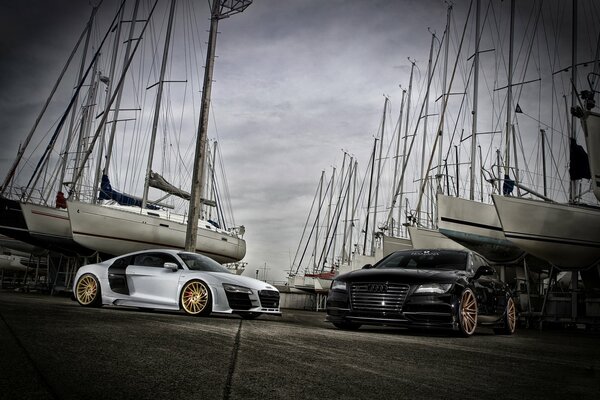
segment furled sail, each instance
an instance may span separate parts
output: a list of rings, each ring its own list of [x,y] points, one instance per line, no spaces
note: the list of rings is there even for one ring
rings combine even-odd
[[[190,193],[176,187],[167,181],[160,174],[150,171],[149,182],[149,186],[156,188],[165,192],[189,201],[191,197]],[[201,202],[209,206],[216,207],[216,203],[214,201],[203,199],[201,199]]]
[[[143,199],[119,192],[113,189],[110,183],[110,181],[107,175],[103,174],[102,177],[100,191],[99,196],[99,200],[113,200],[117,202],[122,205],[133,206],[142,207],[142,200]],[[156,210],[160,208],[148,203],[147,208],[150,209]]]

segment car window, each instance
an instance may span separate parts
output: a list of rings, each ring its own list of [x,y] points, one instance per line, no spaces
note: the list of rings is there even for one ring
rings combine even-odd
[[[130,256],[127,256],[116,259],[110,267],[112,269],[124,269],[129,265],[131,264],[132,257]]]
[[[177,261],[172,255],[163,253],[143,253],[135,256],[133,264],[139,266],[145,266],[150,267],[163,268],[166,262],[171,262],[180,265]]]
[[[415,269],[429,269],[452,270],[460,270],[465,271],[467,267],[468,253],[464,252],[459,252],[429,250],[425,251],[405,251],[393,253],[378,263],[373,267],[380,269],[392,268]]]
[[[178,253],[179,256],[184,262],[190,270],[211,272],[232,273],[228,269],[224,267],[220,264],[213,260],[205,256],[199,254],[191,253]]]

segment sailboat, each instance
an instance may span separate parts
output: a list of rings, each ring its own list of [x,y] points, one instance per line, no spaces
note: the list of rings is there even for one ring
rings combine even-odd
[[[90,203],[69,199],[67,203],[73,239],[82,246],[112,255],[117,255],[133,251],[159,247],[184,249],[204,254],[221,263],[233,263],[241,260],[246,254],[246,244],[243,238],[244,230],[243,226],[226,229],[218,224],[207,220],[198,220],[193,197],[198,188],[193,185],[191,196],[179,190],[172,190],[171,186],[165,187],[163,179],[152,172],[152,160],[167,61],[175,4],[173,0],[171,8],[164,49],[154,113],[154,119],[146,175],[143,198],[131,205],[130,196],[123,202],[113,201],[125,198],[120,194],[110,190],[110,200],[95,201]],[[217,21],[230,15],[244,10],[251,3],[247,1],[230,5],[214,0],[211,9],[211,29],[205,74],[199,132],[197,140],[199,148],[204,151],[206,131],[200,132],[206,126],[210,88],[214,53]],[[156,202],[148,201],[148,191],[152,180],[162,182],[161,189],[173,194],[190,199],[190,215],[178,215],[167,210],[156,209]],[[196,161],[200,168],[206,168],[207,158],[197,152]],[[197,223],[197,228],[194,233],[195,239],[189,247],[189,225]],[[108,194],[109,189],[105,187],[100,190],[101,197]],[[204,180],[199,178],[199,186],[204,187]],[[199,198],[205,205],[210,202]],[[103,177],[107,183],[108,178]]]
[[[85,174],[89,174],[88,178],[107,178],[100,169],[101,162],[106,159],[104,171],[109,171],[110,154],[103,155],[102,151],[112,146],[112,135],[107,148],[103,143],[107,125],[111,124],[113,136],[117,123],[124,78],[156,8],[157,1],[149,12],[140,31],[140,22],[136,26],[138,1],[133,7],[129,33],[125,54],[116,52],[117,45],[123,42],[120,32],[125,10],[123,1],[101,44],[97,46],[96,53],[83,76],[84,60],[83,56],[76,92],[57,126],[54,134],[38,167],[45,168],[50,157],[44,159],[53,148],[70,111],[76,107],[78,94],[86,77],[90,75],[91,89],[101,81],[106,85],[105,108],[94,119],[92,106],[87,110],[89,117],[86,122],[82,116],[79,126],[82,133],[77,146],[71,181],[66,182],[64,169],[58,184],[59,195],[55,204],[43,198],[38,203],[30,198],[35,184],[26,186],[29,193],[16,195],[17,200],[2,196],[0,231],[10,236],[36,246],[69,255],[86,255],[97,252],[107,255],[116,255],[124,252],[155,247],[185,248],[187,221],[198,220],[198,216],[180,215],[162,209],[163,202],[148,200],[147,191],[151,183],[171,195],[185,197],[184,192],[171,187],[158,175],[151,171],[151,159],[149,159],[145,191],[142,204],[130,203],[130,197],[115,191],[110,193],[111,199],[102,198],[107,194],[106,188],[94,183],[91,196],[82,194],[82,181]],[[243,226],[227,228],[224,221],[217,218],[217,222],[200,220],[196,243],[190,250],[204,253],[221,262],[237,262],[243,258],[246,250]],[[110,76],[104,76],[96,70],[97,58],[109,33],[114,33],[115,42]],[[220,19],[244,10],[251,2],[245,1],[231,3],[213,0],[211,8],[212,19]],[[123,60],[123,70],[119,79],[114,79],[114,67],[117,63],[117,53]],[[161,99],[167,50],[163,54],[163,62],[157,98]],[[19,156],[2,187],[3,195],[16,169]],[[97,142],[96,173],[94,175],[91,155]],[[212,66],[215,45],[207,56],[207,70],[209,59]],[[86,30],[89,39],[91,21],[98,7],[95,7]],[[96,104],[95,93],[88,95],[89,104]],[[70,142],[68,140],[63,153],[65,165]],[[170,18],[172,22],[176,2],[172,0]],[[37,180],[40,174],[36,168],[31,180]],[[156,103],[155,118],[155,129],[160,99]],[[207,200],[205,204],[216,206],[216,202]],[[205,87],[203,92],[210,93],[210,88]],[[126,200],[120,204],[112,199]],[[165,41],[165,49],[169,43],[168,37]],[[61,190],[67,193],[68,202]],[[201,163],[207,163],[204,156]],[[92,131],[92,121],[96,124]],[[112,121],[107,120],[110,113]]]
[[[573,89],[571,114],[580,120],[584,132],[589,158],[582,146],[576,144],[576,123],[572,121],[570,136],[570,162],[569,173],[571,180],[570,202],[566,204],[532,199],[493,195],[494,204],[506,238],[527,252],[548,262],[559,269],[579,270],[600,264],[600,207],[576,202],[576,181],[592,178],[592,190],[596,198],[600,202],[600,191],[597,184],[600,171],[600,114],[594,110],[596,106],[594,99],[595,90],[590,76],[598,76],[595,72],[589,74],[590,90],[581,91],[581,98]],[[575,50],[577,43],[577,9],[574,1],[572,46]],[[574,50],[571,71],[571,81],[574,87],[577,81],[577,66],[576,53]],[[577,100],[584,101],[584,105],[576,105]],[[598,52],[594,64],[598,65]]]

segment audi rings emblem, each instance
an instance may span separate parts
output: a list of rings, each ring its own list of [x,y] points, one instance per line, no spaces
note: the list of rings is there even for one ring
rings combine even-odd
[[[386,293],[388,289],[388,285],[384,283],[370,283],[372,284],[368,284],[368,291],[374,293]]]

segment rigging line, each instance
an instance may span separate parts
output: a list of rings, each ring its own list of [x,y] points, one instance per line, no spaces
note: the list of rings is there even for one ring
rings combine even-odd
[[[234,215],[231,199],[232,199],[228,182],[229,182],[228,177],[227,179],[226,171],[220,144],[217,144],[216,148],[217,150],[217,154],[218,158],[217,159],[219,163],[219,169],[221,173],[221,178],[222,184],[224,188],[225,201],[228,209],[228,215],[230,216],[233,226],[236,226]]]
[[[338,198],[338,203],[334,212],[335,227],[334,225],[331,239],[329,245],[325,254],[325,262],[332,247],[336,240],[337,229],[343,208],[346,198],[349,194],[350,189],[350,185],[346,185],[346,180],[344,177],[342,188],[346,186],[345,192],[343,198]],[[350,182],[351,177],[351,173],[352,167],[351,165],[346,176]],[[324,262],[321,268],[322,273],[325,265]],[[332,255],[332,260],[335,260],[335,255],[336,254]],[[332,262],[332,269],[336,262]],[[338,217],[335,217],[336,212]],[[321,259],[318,263],[320,264]]]
[[[322,251],[317,265],[320,265],[323,260],[323,263],[320,272],[323,272],[324,266],[332,246],[336,239],[337,228],[345,200],[345,194],[342,200],[339,196],[332,217],[331,224],[328,225],[325,237],[325,245]],[[340,187],[343,191],[344,186],[348,192],[349,187],[346,183],[346,178],[350,179],[350,172],[351,168],[349,168],[343,179],[340,180]],[[326,245],[329,239],[329,245]],[[333,255],[332,260],[334,259],[335,255]],[[329,237],[331,232],[331,238]],[[327,252],[325,248],[327,246]],[[332,192],[334,189],[332,187]],[[334,264],[332,261],[332,266]]]
[[[92,152],[95,144],[101,132],[102,127],[105,123],[109,113],[104,113],[102,118],[87,151],[84,156],[81,166],[77,171],[77,173],[73,180],[73,185],[70,190],[71,193],[81,177],[84,167]],[[125,74],[122,75],[115,88],[115,91],[111,97],[109,104],[110,107],[117,95],[119,88],[123,85]],[[155,0],[154,6],[153,6],[140,34],[140,37],[142,37],[146,29],[157,4],[158,0]],[[138,40],[135,45],[130,58],[127,62],[124,72],[128,69],[133,59],[141,40]]]
[[[94,7],[93,7],[91,15],[86,25],[68,58],[55,84],[51,90],[50,94],[37,117],[34,124],[22,145],[20,146],[15,160],[12,166],[6,176],[4,182],[0,188],[0,195],[3,195],[7,187],[9,182],[13,177],[20,161],[34,133],[38,126],[40,121],[51,101],[64,75],[83,39],[91,27],[91,23],[93,20],[98,9],[99,5]]]
[[[311,205],[301,236],[291,267],[295,265],[306,231],[312,212],[314,208],[321,184],[322,184],[323,174],[319,181],[319,186],[318,184],[315,192],[315,196],[313,198]],[[300,263],[297,268],[295,272],[296,274],[300,266]],[[308,246],[309,242],[305,245]],[[291,268],[290,271],[291,274]]]
[[[314,221],[310,234],[309,232],[309,236],[307,239],[307,243],[305,247],[295,272],[297,274],[298,271],[303,261],[307,251],[309,243],[318,221],[317,221],[315,217],[315,223]],[[331,186],[332,180],[330,179],[329,181],[322,199],[319,205],[319,210],[322,208],[325,201],[330,188],[333,190]],[[314,239],[318,241],[318,238]]]
[[[123,0],[111,24],[98,48],[93,57],[85,73],[81,79],[65,111],[62,116],[50,141],[38,163],[26,187],[27,190],[33,190],[33,187],[29,188],[34,180],[36,174],[43,163],[47,162],[46,158],[47,158],[50,151],[53,148],[56,141],[61,130],[82,86],[93,67],[96,60],[99,56],[102,48],[111,31],[110,27],[114,25],[119,13],[125,2],[124,0]],[[27,200],[31,194],[30,192],[25,199]]]
[[[467,16],[467,20],[465,23],[465,27],[463,31],[463,36],[461,39],[461,45],[459,48],[459,52],[456,59],[451,79],[450,79],[448,91],[450,92],[453,84],[456,72],[458,61],[460,54],[460,50],[462,49],[462,45],[467,26],[468,18],[469,18],[473,2],[471,1],[468,12]],[[420,185],[421,186],[419,192],[420,194],[417,205],[416,210],[420,210],[423,194],[427,180],[423,176],[423,179]],[[434,156],[433,152],[430,157],[426,171],[430,171]],[[432,147],[435,148],[439,139],[439,135],[436,135]],[[442,110],[442,113],[445,113],[447,108],[447,102]],[[439,133],[440,128],[436,129]],[[437,63],[437,56],[436,58],[436,65]],[[412,141],[411,143],[411,149],[412,147]],[[438,55],[439,58],[439,52]]]

